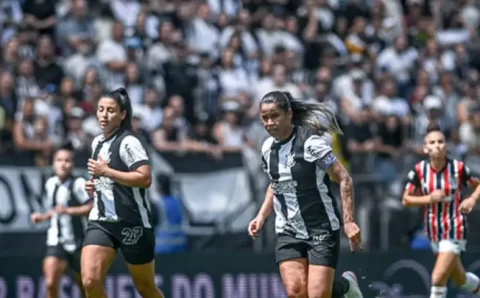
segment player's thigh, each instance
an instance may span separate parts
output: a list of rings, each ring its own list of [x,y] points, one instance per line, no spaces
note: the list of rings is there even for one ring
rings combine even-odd
[[[308,298],[307,288],[308,268],[308,262],[306,258],[296,258],[282,261],[279,263],[279,267],[280,275],[282,279],[288,297],[303,298]]]
[[[45,281],[48,287],[56,285],[58,281],[61,276],[65,271],[67,267],[67,262],[65,258],[60,253],[57,248],[50,247],[52,248],[47,248],[47,252],[46,256],[43,261],[43,270]]]
[[[114,237],[106,230],[94,225],[88,225],[85,235],[84,245],[81,252],[81,273],[83,286],[86,288],[93,286],[98,286],[99,283],[102,283],[110,266],[113,262],[116,254],[117,244]]]
[[[340,233],[336,231],[334,232],[326,232],[313,236],[309,242],[310,246],[308,250],[308,260],[309,264],[308,279],[308,298],[319,298],[330,297],[332,294],[333,283],[335,271],[338,261],[340,249]]]
[[[308,246],[303,240],[299,240],[287,235],[280,235],[277,237],[276,252],[276,260],[279,266],[279,271],[287,293],[288,297],[307,297],[308,259],[307,250]]]
[[[432,249],[437,256],[432,274],[432,284],[436,286],[444,286],[446,285],[457,260],[462,251],[465,249],[465,245],[464,241],[446,240],[442,240],[431,244]]]
[[[335,269],[330,267],[318,265],[309,265],[308,272],[308,298],[331,298],[333,289],[333,285],[335,272]]]

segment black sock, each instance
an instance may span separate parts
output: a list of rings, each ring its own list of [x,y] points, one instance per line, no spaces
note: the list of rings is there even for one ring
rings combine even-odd
[[[349,281],[343,277],[339,277],[341,278],[335,278],[334,280],[333,289],[333,293],[332,298],[341,298],[349,291],[350,287]]]

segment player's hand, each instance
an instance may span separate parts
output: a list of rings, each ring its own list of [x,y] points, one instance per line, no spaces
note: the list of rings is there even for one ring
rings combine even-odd
[[[34,212],[33,214],[32,212],[30,219],[32,223],[38,223],[43,221],[43,215],[38,212]]]
[[[249,223],[248,227],[248,231],[249,235],[252,239],[256,239],[264,224],[265,220],[266,219],[262,216],[257,216]]]
[[[95,176],[104,176],[108,168],[108,164],[99,156],[98,155],[98,160],[90,159],[88,161],[88,170],[90,175]]]
[[[357,248],[361,250],[362,250],[361,241],[361,235],[360,230],[356,223],[354,222],[349,222],[344,224],[344,231],[346,236],[349,240],[351,252],[354,253]]]
[[[85,190],[90,197],[92,197],[94,196],[95,186],[93,179],[93,176],[91,179],[85,182]]]
[[[469,197],[462,201],[459,207],[460,212],[464,213],[465,214],[469,214],[472,210],[476,204],[477,200],[475,198],[471,197]]]
[[[68,208],[64,206],[58,205],[54,207],[54,209],[57,214],[67,214]]]
[[[437,203],[443,201],[446,196],[444,190],[436,189],[438,190],[434,190],[430,195],[430,199],[432,203]]]

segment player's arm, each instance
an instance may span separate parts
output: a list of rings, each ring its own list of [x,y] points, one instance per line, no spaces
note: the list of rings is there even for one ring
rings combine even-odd
[[[480,179],[472,174],[469,168],[464,164],[463,166],[462,175],[462,179],[464,184],[468,185],[472,188],[473,192],[470,197],[475,199],[476,201],[480,200]]]
[[[409,172],[405,189],[402,199],[402,204],[406,207],[422,206],[430,204],[433,202],[431,194],[427,195],[415,195],[416,190],[418,190],[421,186],[420,180],[415,169]]]
[[[93,201],[88,194],[85,189],[85,184],[86,180],[82,178],[75,179],[74,185],[72,190],[75,194],[76,197],[79,201],[81,205],[80,206],[68,207],[65,210],[67,214],[74,216],[83,216],[88,215],[93,207]]]
[[[330,178],[338,182],[340,186],[340,191],[342,203],[343,219],[343,223],[354,222],[354,209],[353,186],[353,181],[350,175],[341,162],[336,159],[332,152],[329,153],[330,157],[324,157],[327,159],[334,160],[328,168],[326,168],[326,172]]]
[[[343,219],[343,223],[354,222],[354,208],[353,185],[353,181],[349,173],[333,153],[331,147],[325,138],[317,135],[313,135],[304,143],[304,157],[306,161],[315,162],[316,166],[320,168],[328,174],[330,179],[339,183],[342,203]]]
[[[52,216],[53,212],[50,210],[45,213],[35,212],[34,212],[30,215],[30,219],[32,223],[38,223],[49,220]],[[46,193],[47,192],[48,184],[53,180],[49,179],[48,179],[45,184],[44,187]],[[46,206],[49,210],[52,204],[52,202],[51,201],[47,199]]]
[[[145,149],[139,140],[133,136],[127,136],[122,141],[119,154],[122,160],[128,167],[130,171],[128,172],[124,172],[108,168],[105,173],[105,176],[119,183],[130,187],[147,188],[151,186],[151,172],[149,164],[149,159]]]
[[[273,210],[273,206],[274,196],[272,189],[272,183],[270,183],[268,187],[266,192],[264,201],[259,211],[257,216],[261,216],[263,218],[268,218],[271,214]]]

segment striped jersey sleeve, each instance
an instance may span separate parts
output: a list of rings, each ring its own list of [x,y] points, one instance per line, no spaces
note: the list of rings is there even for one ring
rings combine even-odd
[[[318,135],[312,135],[305,141],[304,148],[304,157],[306,161],[311,162],[315,162],[315,164],[323,170],[327,169],[336,161],[336,157],[333,153],[332,148],[326,138]]]
[[[405,188],[405,190],[411,193],[421,188],[421,183],[420,179],[418,175],[417,169],[419,166],[419,164],[417,164],[415,168],[409,172],[407,176],[407,180]]]
[[[475,183],[479,183],[479,178],[474,175],[471,171],[469,167],[463,162],[459,162],[460,169],[461,173],[461,178],[462,182],[465,186],[468,184],[472,185]]]

